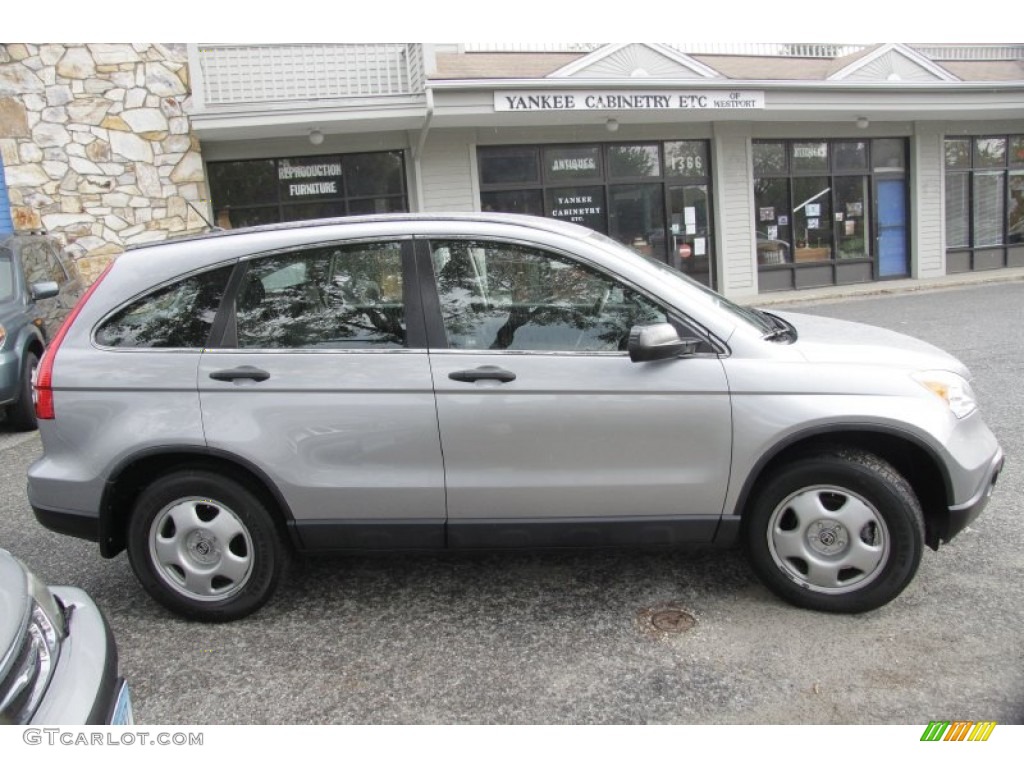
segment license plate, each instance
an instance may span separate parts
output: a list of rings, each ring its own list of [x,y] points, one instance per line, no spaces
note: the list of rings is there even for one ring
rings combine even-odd
[[[122,681],[121,685],[114,708],[111,721],[111,725],[124,725],[131,726],[135,724],[134,721],[133,712],[129,687],[126,681]]]

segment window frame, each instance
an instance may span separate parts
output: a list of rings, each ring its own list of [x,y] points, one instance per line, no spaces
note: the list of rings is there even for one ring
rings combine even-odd
[[[1024,147],[1024,133],[981,133],[968,135],[943,135],[942,167],[943,173],[943,240],[947,274],[1019,266],[1024,266],[1024,242],[1011,242],[1012,180],[1024,173],[1024,158],[1016,159],[1013,153],[1015,147]],[[978,242],[980,230],[977,210],[979,178],[986,177],[998,177],[1002,187],[1001,196],[1000,242],[984,244]],[[950,245],[948,237],[949,212],[947,195],[953,178],[965,181],[966,194],[964,200],[967,216],[967,243],[963,245]],[[988,140],[1003,140],[1003,156],[1001,164],[988,163],[980,156],[979,143]],[[949,146],[958,143],[967,143],[966,159],[959,163],[950,165]]]
[[[728,346],[700,324],[680,310],[670,305],[641,286],[576,253],[553,246],[523,239],[489,235],[452,233],[416,237],[416,255],[429,351],[463,355],[531,355],[579,357],[628,357],[628,351],[613,350],[505,350],[452,348],[449,344],[441,306],[439,290],[433,269],[434,244],[447,241],[461,241],[484,242],[531,249],[558,259],[569,261],[633,291],[665,312],[668,322],[674,325],[681,336],[698,339],[703,343],[696,356],[724,357],[729,354]]]

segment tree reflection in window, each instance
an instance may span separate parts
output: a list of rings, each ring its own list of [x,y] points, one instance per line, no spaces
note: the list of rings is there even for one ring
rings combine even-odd
[[[433,263],[449,347],[456,349],[561,351],[625,351],[632,326],[666,322],[666,312],[631,289],[576,262],[517,245],[466,241],[433,242]]]
[[[229,266],[192,276],[156,291],[124,308],[103,324],[96,334],[97,344],[112,347],[159,348],[201,348],[206,345],[228,278],[233,268]]]
[[[236,304],[238,346],[244,348],[392,348],[405,346],[406,337],[400,243],[371,243],[312,250],[266,258],[252,263],[245,276]]]

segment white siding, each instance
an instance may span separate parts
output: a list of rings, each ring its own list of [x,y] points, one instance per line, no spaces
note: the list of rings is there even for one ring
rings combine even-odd
[[[432,130],[428,137],[421,161],[423,200],[419,206],[423,212],[450,212],[479,210],[478,196],[474,191],[475,169],[473,165],[473,130]]]
[[[728,297],[757,294],[757,281],[753,224],[752,171],[750,152],[750,128],[748,123],[715,123],[714,128],[714,180],[717,240],[719,247],[718,263],[719,271],[718,283],[720,292]]]
[[[912,169],[912,276],[919,278],[931,277],[945,274],[944,230],[943,163],[943,145],[940,127],[934,123],[918,123],[916,127],[915,137],[912,146],[914,154]]]

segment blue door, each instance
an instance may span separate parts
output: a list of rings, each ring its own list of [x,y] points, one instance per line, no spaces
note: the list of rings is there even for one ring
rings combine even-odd
[[[906,182],[903,178],[897,179],[877,179],[878,250],[879,254],[878,269],[879,277],[908,275]]]
[[[2,163],[0,163],[0,237],[10,234],[13,230],[10,208],[3,167]]]

